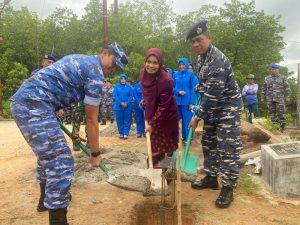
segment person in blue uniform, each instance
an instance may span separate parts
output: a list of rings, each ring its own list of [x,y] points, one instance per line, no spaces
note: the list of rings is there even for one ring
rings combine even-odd
[[[42,68],[36,69],[33,70],[30,75],[31,76],[35,75],[40,69],[47,67],[51,65],[58,60],[51,54],[45,54],[42,59],[41,62]]]
[[[124,73],[122,73],[119,78],[119,84],[117,84],[114,88],[113,94],[114,100],[114,105],[113,107],[115,114],[118,130],[120,139],[127,139],[129,135],[130,130],[132,121],[132,107],[133,93],[133,89],[127,82],[128,76]]]
[[[38,209],[43,207],[49,211],[49,225],[67,225],[67,209],[70,199],[70,195],[69,191],[74,173],[74,163],[73,156],[58,122],[55,112],[58,108],[64,108],[73,103],[83,101],[85,105],[88,138],[92,155],[89,159],[92,166],[98,167],[102,159],[100,154],[99,143],[99,128],[97,118],[104,77],[115,71],[117,67],[122,67],[128,63],[126,54],[118,43],[113,43],[104,47],[98,55],[82,55],[76,54],[66,56],[50,66],[42,69],[36,74],[25,81],[18,90],[11,98],[11,112],[17,124],[25,139],[30,146],[37,157],[37,179],[40,184],[41,193],[39,202]]]
[[[169,73],[172,78],[173,78],[173,72],[172,68],[168,67],[167,69],[166,67],[167,72]]]
[[[233,191],[236,187],[240,172],[240,152],[242,148],[240,128],[241,123],[242,103],[241,91],[235,78],[229,59],[218,49],[210,43],[212,39],[206,24],[207,20],[202,20],[193,25],[189,30],[187,34],[187,38],[193,51],[198,54],[199,72],[199,87],[202,97],[200,105],[194,106],[192,110],[196,113],[189,125],[195,130],[200,120],[204,121],[202,140],[202,146],[204,158],[204,171],[206,175],[202,180],[192,182],[192,188],[197,189],[212,189],[217,190],[219,186],[217,176],[221,176],[222,186],[221,191],[214,204],[220,208],[228,208],[233,200]]]
[[[194,91],[195,83],[194,74],[190,71],[187,69],[189,64],[187,59],[185,58],[179,58],[178,60],[178,64],[179,70],[175,73],[173,78],[174,82],[174,92],[176,99],[176,100],[178,107],[178,120],[182,119],[182,137],[183,141],[185,141],[188,135],[188,126],[192,118],[191,106],[195,105],[195,96]]]
[[[145,126],[144,111],[140,106],[142,99],[142,91],[141,87],[140,82],[139,82],[134,85],[133,95],[135,100],[134,103],[134,112],[137,131],[137,137],[139,138],[145,135]]]
[[[198,86],[199,84],[199,80],[197,76],[195,75],[194,71],[194,67],[192,63],[189,63],[188,68],[188,70],[192,72],[194,75],[194,88]],[[194,91],[196,99],[196,103],[199,103],[201,100],[201,96],[200,92],[196,91],[195,93]]]

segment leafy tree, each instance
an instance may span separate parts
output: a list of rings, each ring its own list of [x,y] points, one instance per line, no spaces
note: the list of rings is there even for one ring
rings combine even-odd
[[[7,99],[14,94],[21,84],[22,84],[23,80],[27,78],[28,76],[28,69],[23,65],[21,63],[15,62],[13,65],[13,69],[10,70],[4,78],[10,78],[8,79],[4,79],[3,85],[4,98]]]
[[[279,62],[283,59],[281,52],[285,45],[282,34],[285,28],[281,25],[279,16],[268,15],[263,11],[256,11],[254,0],[247,3],[236,0],[232,0],[221,7],[213,5],[204,5],[184,15],[177,15],[173,10],[171,0],[135,0],[120,4],[117,17],[113,11],[113,7],[108,10],[109,22],[109,40],[119,42],[128,54],[129,58],[129,64],[124,70],[132,81],[138,81],[139,70],[144,66],[144,55],[147,49],[151,47],[161,48],[165,58],[165,66],[177,69],[177,58],[186,57],[196,65],[198,57],[192,53],[186,39],[186,32],[193,23],[203,18],[207,19],[210,32],[213,38],[213,44],[226,54],[231,59],[236,78],[242,88],[246,82],[246,74],[254,73],[260,88],[265,76],[270,73],[270,63]],[[15,10],[11,7],[7,7],[1,16],[0,25],[0,72],[3,78],[3,90],[6,100],[17,87],[13,85],[18,77],[17,86],[25,77],[23,75],[34,68],[39,67],[41,56],[46,53],[52,53],[59,58],[71,53],[80,53],[97,54],[102,44],[102,5],[100,0],[91,0],[84,9],[85,13],[81,19],[71,10],[66,8],[57,8],[50,16],[43,20],[23,6],[20,10]],[[291,78],[291,73],[285,68],[281,68],[282,73],[288,75],[293,91],[291,107],[295,107],[296,97],[296,80]],[[114,77],[114,81],[118,83],[119,70]],[[265,112],[264,106],[260,106],[263,113]]]

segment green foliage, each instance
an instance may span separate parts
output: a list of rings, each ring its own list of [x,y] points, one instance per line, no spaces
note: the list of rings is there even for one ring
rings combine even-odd
[[[140,69],[144,66],[144,56],[147,49],[151,47],[161,48],[164,55],[165,66],[177,70],[177,58],[186,57],[196,65],[197,56],[191,52],[185,37],[188,28],[200,18],[206,18],[213,38],[213,43],[230,58],[238,82],[241,88],[246,84],[245,76],[250,73],[255,74],[256,80],[260,87],[265,76],[269,74],[269,68],[271,63],[282,61],[281,51],[285,45],[282,34],[285,28],[280,24],[280,17],[268,15],[263,11],[256,11],[254,1],[246,3],[236,0],[232,0],[219,7],[212,5],[204,5],[184,15],[178,15],[174,12],[171,0],[135,0],[119,5],[118,16],[114,15],[113,8],[108,9],[109,23],[109,40],[119,42],[128,54],[130,64],[124,69],[130,80],[137,81]],[[59,58],[72,53],[94,54],[98,53],[102,45],[102,5],[100,0],[90,0],[86,7],[82,18],[78,18],[70,9],[58,8],[46,19],[40,19],[36,14],[31,12],[25,7],[15,10],[7,6],[0,18],[0,36],[3,40],[0,44],[0,73],[5,81],[3,91],[6,99],[10,96],[17,85],[11,82],[16,79],[16,74],[22,74],[21,79],[24,79],[25,70],[15,67],[15,61],[26,67],[28,71],[39,67],[41,56],[46,53],[52,53]],[[293,92],[290,108],[295,108],[296,98],[296,79],[289,78]],[[266,105],[259,105],[262,116],[266,114]],[[291,73],[287,69],[282,67],[282,72],[290,77]],[[113,76],[113,82],[118,82],[119,72]]]
[[[278,133],[280,130],[280,125],[278,124],[273,124],[270,118],[266,118],[263,117],[259,118],[254,118],[253,121],[254,124],[258,124],[264,127],[265,129],[270,131],[274,133]]]
[[[4,100],[3,107],[4,111],[3,114],[4,112],[3,117],[6,118],[12,118],[12,116],[10,108],[10,102],[11,101],[7,100],[5,102]]]
[[[238,190],[242,192],[244,192],[248,194],[255,194],[260,190],[259,185],[258,185],[252,181],[251,176],[250,177],[249,174],[242,173],[239,179],[238,186]]]
[[[28,75],[28,69],[21,64],[16,62],[13,64],[13,68],[8,72],[6,76],[3,77],[3,95],[4,99],[8,99],[10,96],[14,94],[23,82],[23,81]]]
[[[137,53],[130,53],[129,57],[128,58],[130,63],[124,68],[124,72],[128,75],[129,80],[133,81],[134,83],[138,82],[139,78],[140,67],[141,68],[142,68],[144,64],[144,57],[141,55]]]

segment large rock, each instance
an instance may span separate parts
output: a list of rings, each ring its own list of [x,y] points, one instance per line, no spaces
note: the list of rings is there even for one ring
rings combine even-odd
[[[285,196],[300,196],[300,159],[300,142],[290,142],[288,143],[284,143],[268,145],[262,145],[262,150],[261,154],[262,162],[262,176],[264,180],[271,188],[274,194]]]
[[[266,143],[271,139],[272,135],[272,134],[261,127],[257,125],[254,125],[244,121],[242,121],[241,126],[241,130],[242,136],[246,135],[248,136],[248,140],[246,141],[252,141],[258,143]]]

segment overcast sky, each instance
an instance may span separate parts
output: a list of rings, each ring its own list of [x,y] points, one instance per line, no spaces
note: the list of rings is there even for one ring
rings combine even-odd
[[[281,65],[286,66],[297,74],[297,63],[300,63],[300,15],[299,11],[300,7],[300,0],[256,0],[256,10],[263,10],[270,15],[282,15],[281,22],[286,28],[286,30],[283,34],[284,40],[286,42],[286,46],[282,53],[284,57],[284,61],[280,62]],[[43,19],[54,11],[56,7],[67,7],[73,10],[77,14],[81,16],[84,11],[84,7],[90,0],[12,0],[11,2],[14,8],[18,9],[22,6],[26,6],[30,9],[28,10],[37,12]],[[185,14],[190,11],[194,11],[201,7],[204,4],[213,4],[218,6],[222,6],[226,0],[173,0],[173,9],[178,14]],[[119,0],[119,3],[123,3],[129,0]],[[108,0],[108,4],[112,4],[114,0]],[[249,0],[240,0],[243,2],[249,2]],[[0,0],[1,3],[4,0]]]

